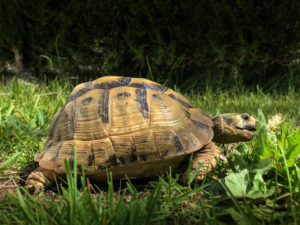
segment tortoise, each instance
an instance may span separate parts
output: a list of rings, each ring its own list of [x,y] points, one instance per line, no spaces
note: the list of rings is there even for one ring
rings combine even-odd
[[[256,120],[248,114],[227,113],[211,117],[190,103],[186,98],[169,88],[146,79],[114,76],[106,76],[95,80],[77,85],[71,93],[66,103],[55,115],[51,123],[48,138],[43,151],[36,156],[35,161],[39,162],[39,167],[31,173],[26,182],[27,189],[44,188],[45,184],[54,180],[54,175],[59,176],[65,174],[66,170],[64,164],[65,159],[69,161],[70,166],[73,166],[74,149],[76,149],[78,171],[84,170],[86,176],[96,180],[106,180],[108,171],[111,171],[114,179],[120,179],[126,176],[130,178],[147,178],[156,176],[168,171],[170,167],[176,169],[193,154],[191,173],[193,173],[201,163],[202,167],[196,176],[196,180],[200,180],[217,165],[217,160],[223,157],[215,143],[228,143],[252,140],[254,135],[252,131],[256,130]],[[188,169],[183,176],[183,181],[187,183]]]

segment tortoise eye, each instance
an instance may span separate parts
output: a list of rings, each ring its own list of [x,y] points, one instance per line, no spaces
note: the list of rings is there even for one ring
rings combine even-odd
[[[242,118],[247,121],[248,119],[249,121],[249,115],[245,113],[241,115]]]

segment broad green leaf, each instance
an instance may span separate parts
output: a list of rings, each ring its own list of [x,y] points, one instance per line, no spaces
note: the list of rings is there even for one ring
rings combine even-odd
[[[258,148],[259,152],[259,156],[261,160],[272,157],[274,157],[274,153],[276,155],[280,155],[277,151],[275,145],[272,143],[271,138],[273,138],[269,135],[268,134],[265,125],[263,128],[262,126],[258,133],[257,137],[259,144]]]
[[[233,196],[238,198],[245,197],[254,199],[261,198],[266,198],[274,194],[275,190],[276,189],[272,188],[267,189],[261,173],[256,173],[251,183],[249,176],[249,172],[246,168],[238,173],[233,173],[225,177],[225,184],[232,194]]]
[[[275,190],[274,187],[268,189],[265,187],[265,183],[261,173],[257,173],[254,178],[252,182],[253,185],[247,193],[247,197],[254,199],[261,198],[266,198],[274,194]]]
[[[225,184],[227,187],[231,192],[233,196],[238,197],[246,197],[247,195],[247,187],[249,182],[248,175],[248,171],[246,168],[238,173],[232,173],[226,177],[225,178]]]
[[[254,178],[252,184],[253,182],[253,186],[252,188],[257,190],[261,190],[260,189],[262,186],[264,182],[263,177],[262,179],[262,175],[263,174],[257,173]]]
[[[292,135],[287,138],[288,146],[286,150],[285,149],[285,154],[287,161],[288,168],[289,167],[293,165],[294,165],[295,161],[300,155],[300,132],[299,130],[295,132]]]
[[[258,112],[258,116],[259,126],[260,126],[264,125],[265,127],[266,123],[266,120],[264,115],[261,109],[259,107]]]
[[[288,130],[286,125],[284,124],[283,123],[281,127],[281,131],[280,135],[277,135],[277,142],[279,146],[281,149],[285,149],[285,143],[286,137],[288,134]]]

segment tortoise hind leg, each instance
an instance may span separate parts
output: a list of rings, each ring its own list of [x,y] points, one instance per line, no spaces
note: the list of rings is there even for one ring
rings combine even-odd
[[[44,190],[44,188],[54,182],[54,173],[50,171],[42,169],[42,168],[39,167],[33,171],[28,177],[26,181],[26,187],[29,191],[40,190]]]
[[[198,167],[202,164],[202,166],[199,171],[195,178],[194,182],[198,180],[199,181],[203,180],[206,174],[212,171],[212,169],[216,167],[217,166],[217,162],[220,158],[224,157],[221,153],[218,147],[212,142],[205,146],[200,150],[194,153],[194,155],[192,161],[191,172],[191,176],[196,171]],[[188,183],[188,179],[189,173],[188,169],[187,169],[183,176],[182,181],[185,185],[186,184]]]

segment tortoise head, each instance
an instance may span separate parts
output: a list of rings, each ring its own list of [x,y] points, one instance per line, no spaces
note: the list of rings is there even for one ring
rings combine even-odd
[[[229,113],[227,114],[221,114],[214,117],[212,119],[214,123],[214,136],[213,141],[220,143],[230,143],[244,141],[250,141],[254,136],[253,131],[256,131],[257,122],[255,118],[246,113],[240,114],[233,113]]]

